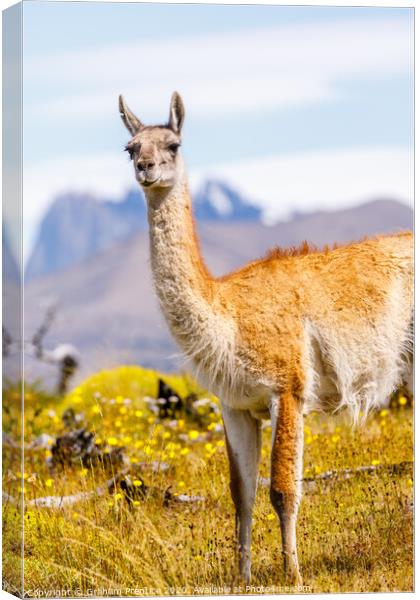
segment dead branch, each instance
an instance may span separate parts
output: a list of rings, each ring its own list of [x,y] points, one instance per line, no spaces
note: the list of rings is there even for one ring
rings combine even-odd
[[[42,359],[44,354],[43,343],[44,338],[48,332],[55,317],[56,313],[56,308],[55,303],[47,308],[44,319],[37,331],[35,333],[32,339],[32,343],[35,349],[35,355],[37,359]]]
[[[389,464],[369,465],[337,470],[330,470],[312,477],[305,477],[301,479],[303,486],[311,489],[318,483],[325,481],[329,481],[333,482],[345,480],[361,474],[380,473],[387,473],[390,475],[399,475],[411,472],[413,468],[413,461],[402,461],[404,462]],[[268,487],[270,484],[270,478],[259,477],[259,484],[263,487]]]

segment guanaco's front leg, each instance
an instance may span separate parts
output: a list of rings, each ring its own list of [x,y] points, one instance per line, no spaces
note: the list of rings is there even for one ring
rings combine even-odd
[[[273,426],[273,442],[271,464],[271,482],[270,497],[274,508],[279,516],[281,531],[285,574],[288,584],[300,585],[302,581],[299,570],[296,541],[296,525],[301,492],[301,483],[303,444],[303,418],[301,405],[299,399],[291,392],[285,392],[280,398],[278,404],[274,409],[275,414]]]
[[[236,530],[240,577],[245,584],[249,583],[251,574],[251,547],[252,513],[255,501],[258,469],[261,449],[261,422],[253,417],[249,411],[232,409],[222,405],[222,413],[224,422],[231,477],[230,485],[232,498],[236,509]]]

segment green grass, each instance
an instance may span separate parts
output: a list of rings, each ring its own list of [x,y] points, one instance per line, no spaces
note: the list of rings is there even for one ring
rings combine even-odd
[[[92,595],[92,591],[118,595],[207,594],[227,586],[231,592],[248,590],[235,590],[234,547],[234,514],[230,496],[227,458],[219,415],[203,412],[200,425],[184,417],[171,427],[168,422],[158,422],[144,402],[144,396],[157,394],[157,374],[134,366],[96,374],[61,401],[32,388],[26,392],[26,443],[44,432],[55,435],[62,431],[61,414],[67,406],[84,413],[87,426],[96,432],[97,443],[125,447],[131,463],[161,461],[170,464],[169,471],[155,473],[147,468],[141,477],[157,491],[130,509],[119,490],[58,510],[31,507],[25,511],[25,587],[27,595],[34,596],[38,590],[66,590],[68,594]],[[371,474],[359,473],[345,480],[318,481],[303,495],[298,526],[298,548],[304,584],[313,592],[404,591],[413,590],[413,556],[412,473],[395,474],[378,471]],[[352,468],[364,465],[390,464],[413,460],[413,429],[412,408],[402,395],[394,397],[394,408],[370,416],[363,428],[352,430],[344,418],[312,415],[306,419],[304,477],[311,477],[332,469]],[[267,488],[259,487],[254,518],[252,585],[284,592],[278,521],[270,504]],[[26,451],[24,469],[25,500],[43,496],[70,494],[94,489],[109,477],[102,466],[90,470],[77,465],[52,475],[45,464],[49,449]],[[5,588],[12,592],[19,564],[19,546],[15,541],[20,517],[13,503],[3,502],[3,569]],[[19,453],[11,449],[3,454],[4,491],[17,498],[21,487]],[[207,395],[190,378],[173,376],[165,379],[182,395],[195,391],[201,397]],[[203,503],[163,505],[163,492],[169,488],[172,493],[204,496]],[[263,449],[260,475],[269,477],[270,427],[263,431]],[[4,414],[4,428],[18,440],[16,413],[11,409]],[[10,388],[5,397],[6,408],[16,404],[16,389]]]

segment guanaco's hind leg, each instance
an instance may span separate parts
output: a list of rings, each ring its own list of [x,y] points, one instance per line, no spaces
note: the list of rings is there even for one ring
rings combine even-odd
[[[239,562],[239,571],[241,578],[245,583],[249,583],[251,571],[251,544],[252,514],[256,493],[258,469],[261,447],[261,422],[253,417],[249,411],[237,410],[222,406],[222,411],[225,429],[231,480],[230,484],[232,497],[236,511],[236,531]]]
[[[302,457],[303,451],[303,417],[299,399],[290,392],[286,392],[281,396],[273,426],[273,441],[271,465],[271,480],[270,497],[274,508],[279,516],[281,531],[285,574],[287,582],[299,586],[302,582],[299,570],[296,542],[296,526],[301,490]]]

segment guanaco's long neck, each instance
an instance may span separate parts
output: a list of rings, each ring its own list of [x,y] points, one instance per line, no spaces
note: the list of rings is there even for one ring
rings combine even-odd
[[[195,230],[188,184],[184,175],[180,175],[179,180],[173,187],[167,190],[146,190],[148,205],[148,215],[150,232],[151,262],[155,286],[164,312],[171,329],[180,343],[191,334],[191,329],[197,327],[197,323],[205,319],[209,310],[214,291],[215,282],[208,272],[202,259]]]

